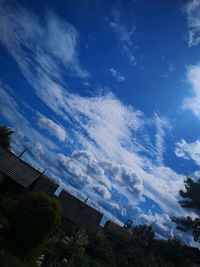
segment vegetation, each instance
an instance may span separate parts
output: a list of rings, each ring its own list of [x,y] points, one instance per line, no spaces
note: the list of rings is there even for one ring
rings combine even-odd
[[[169,240],[156,240],[152,227],[144,225],[136,226],[128,230],[133,236],[132,240],[128,243],[120,241],[102,228],[95,230],[82,229],[63,219],[61,221],[61,209],[60,204],[56,198],[47,196],[45,193],[39,193],[23,192],[21,195],[9,193],[0,196],[0,267],[7,267],[96,267],[189,267],[200,266],[200,252],[198,249],[189,247],[181,244],[181,242],[175,239]],[[185,187],[186,191],[180,190],[180,194],[184,199],[180,201],[181,207],[193,209],[200,211],[200,180],[195,182],[189,177],[185,182]],[[188,217],[186,218],[173,218],[173,221],[177,223],[177,228],[186,231],[192,231],[195,240],[200,242],[200,217],[194,218]],[[13,132],[5,127],[0,127],[0,146],[9,149],[10,145],[10,136]]]
[[[45,193],[31,193],[13,200],[14,199],[5,196],[0,198],[0,250],[4,248],[3,253],[1,250],[0,258],[1,267],[3,263],[1,261],[5,261],[5,255],[14,255],[8,259],[13,259],[14,262],[12,266],[17,266],[18,257],[29,258],[34,257],[45,243],[49,237],[55,230],[58,226],[60,222],[61,216],[61,212],[60,203],[56,199],[48,197]],[[24,265],[20,262],[22,266]],[[8,264],[4,266],[8,266]]]
[[[13,131],[8,128],[4,126],[0,126],[0,146],[7,150],[11,149],[10,148],[10,138],[13,133]]]
[[[112,239],[112,237],[104,233],[103,229],[89,231],[73,226],[68,222],[65,221],[49,240],[42,252],[45,256],[42,265],[46,267],[50,266],[85,267],[148,267],[188,267],[193,266],[194,263],[200,265],[200,254],[198,249],[183,246],[178,240],[159,241],[154,239],[154,234],[150,226],[134,226],[133,231],[136,238],[129,244]],[[143,243],[142,241],[146,232],[148,236]]]
[[[200,266],[200,253],[198,249],[188,247],[183,245],[178,240],[155,240],[153,231],[151,227],[143,225],[133,227],[132,231],[134,238],[129,244],[122,242],[105,233],[103,228],[96,230],[90,230],[82,229],[64,220],[60,221],[61,212],[59,204],[56,199],[48,197],[45,193],[31,193],[14,199],[7,196],[0,197],[0,221],[1,225],[0,230],[0,265],[3,267],[15,266],[16,267],[33,267],[37,266],[50,267],[122,267],[185,267],[195,266]]]
[[[187,178],[187,180],[185,180],[185,191],[181,190],[179,192],[180,196],[184,199],[180,201],[181,206],[188,209],[193,209],[197,212],[199,213],[200,211],[200,180],[196,181],[196,182],[190,178]],[[177,229],[178,229],[185,232],[190,231],[191,231],[193,235],[194,241],[199,241],[200,243],[200,217],[197,217],[194,219],[189,216],[185,217],[179,217],[177,218],[175,217],[171,219],[177,224]]]

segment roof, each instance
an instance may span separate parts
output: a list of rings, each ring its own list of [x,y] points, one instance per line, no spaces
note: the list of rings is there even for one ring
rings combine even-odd
[[[27,188],[43,174],[28,164],[11,152],[4,149],[0,147],[0,172],[1,172],[9,177],[26,188]]]
[[[99,225],[101,221],[103,214],[98,211],[92,207],[88,205],[74,196],[63,190],[62,190],[59,196],[58,196],[61,202],[62,209],[63,213],[63,217],[69,220],[75,224],[82,227],[87,228],[98,228]]]

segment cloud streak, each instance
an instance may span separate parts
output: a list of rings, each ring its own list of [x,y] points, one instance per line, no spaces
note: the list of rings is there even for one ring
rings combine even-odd
[[[123,77],[122,73],[121,75],[120,72],[113,68],[110,68],[110,72],[115,79],[119,82],[122,82],[126,79],[124,75]]]
[[[59,125],[52,120],[46,117],[40,113],[38,113],[38,116],[37,123],[39,127],[49,132],[49,134],[55,136],[59,141],[63,142],[65,141],[67,136],[65,131],[64,128]]]
[[[177,157],[186,159],[187,160],[193,160],[199,167],[200,165],[200,140],[197,140],[193,142],[189,143],[182,139],[182,140],[176,143],[175,153]]]
[[[78,59],[77,50],[79,35],[76,29],[70,24],[57,17],[53,12],[48,11],[42,22],[30,11],[20,6],[12,7],[3,3],[0,8],[0,23],[3,27],[0,27],[0,35],[1,43],[7,48],[14,58],[17,58],[19,64],[25,75],[27,75],[26,71],[26,67],[31,67],[36,70],[32,72],[33,78],[39,74],[36,72],[42,72],[51,78],[58,79],[62,74],[59,69],[60,65],[68,70],[70,75],[74,75],[79,77],[84,78],[89,76],[89,72],[83,69],[82,68]],[[23,53],[24,49],[22,48],[27,48],[27,52],[31,52],[28,57]],[[37,65],[37,69],[33,66]]]
[[[131,65],[135,65],[137,64],[134,56],[132,50],[133,52],[133,41],[132,41],[135,31],[135,27],[131,27],[129,30],[128,27],[124,24],[122,23],[121,18],[121,13],[119,8],[115,7],[113,7],[112,10],[112,19],[108,20],[109,27],[114,31],[118,39],[121,44],[121,48],[128,58],[129,61]]]
[[[183,108],[183,109],[187,110],[191,110],[196,117],[200,120],[200,66],[198,65],[192,65],[194,66],[190,66],[187,71],[187,81],[191,87],[191,96],[184,99]]]
[[[187,37],[188,46],[191,47],[199,45],[200,41],[200,1],[198,0],[189,0],[185,6],[184,7],[184,12],[186,13],[187,17],[188,30]]]

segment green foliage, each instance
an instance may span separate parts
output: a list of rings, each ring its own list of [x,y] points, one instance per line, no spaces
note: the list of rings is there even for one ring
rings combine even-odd
[[[20,258],[15,255],[12,254],[6,250],[2,249],[0,251],[0,266],[3,267],[35,267],[35,262],[31,260],[30,259],[26,260]]]
[[[10,199],[0,196],[0,246],[5,242],[6,242],[10,228],[10,225],[13,212],[15,204],[15,202],[10,200]]]
[[[89,230],[80,229],[76,226],[64,220],[60,225],[61,215],[61,209],[60,204],[57,199],[48,196],[44,193],[32,193],[13,199],[9,199],[9,196],[0,197],[0,267],[35,267],[40,261],[43,267],[181,267],[200,266],[200,253],[198,249],[183,246],[178,240],[159,241],[154,239],[154,232],[151,226],[142,225],[136,226],[132,229],[133,239],[129,244],[107,236],[103,230]],[[180,202],[181,206],[185,208],[193,208],[200,212],[200,180],[196,182],[189,178],[185,181],[185,191],[180,190],[179,194],[184,198]],[[192,231],[195,240],[200,240],[200,218],[193,219],[190,217],[185,218],[173,218],[173,221],[177,223],[177,227],[183,231]],[[13,132],[8,128],[0,125],[0,146],[6,149],[10,149],[10,137]]]
[[[141,259],[144,259],[145,257],[145,253],[144,249],[140,246],[132,243],[133,244],[127,244],[123,246],[118,249],[117,250],[116,258],[117,266],[121,266],[126,267],[132,266],[136,267],[141,265],[136,265],[140,263]]]
[[[152,255],[151,255],[147,257],[141,261],[140,265],[137,266],[148,267],[177,267],[177,266],[170,262],[168,262],[164,261],[161,257],[158,256],[156,257]]]
[[[144,225],[141,225],[133,227],[132,231],[134,238],[134,243],[138,244],[145,247],[149,245],[150,243],[154,238],[155,234],[151,226]]]
[[[8,202],[7,206],[4,204],[0,205],[1,207],[1,214],[7,221],[8,226],[7,231],[4,231],[5,235],[4,240],[8,247],[16,253],[24,255],[28,253],[33,249],[35,249],[40,246],[46,239],[51,232],[55,230],[59,223],[61,218],[61,210],[59,202],[56,199],[48,197],[45,193],[31,193],[21,198],[17,201],[11,203],[11,201],[5,198],[3,202],[4,203]]]
[[[31,193],[14,200],[3,197],[0,198],[0,266],[5,267],[13,266],[18,267],[35,267],[37,262],[41,261],[39,255],[43,254],[42,263],[42,267],[127,267],[186,267],[193,266],[195,263],[200,264],[200,254],[198,250],[184,246],[177,240],[159,241],[154,239],[154,233],[151,226],[140,225],[133,228],[132,231],[134,237],[131,243],[124,243],[115,239],[111,239],[105,234],[103,230],[86,230],[78,228],[69,222],[63,221],[59,224],[61,213],[60,206],[56,199],[48,197],[45,193]],[[186,227],[186,231],[192,223],[190,219]]]
[[[185,208],[192,208],[198,210],[196,211],[200,211],[200,179],[196,182],[191,179],[192,178],[186,178],[188,179],[184,181],[185,183],[185,191],[181,190],[180,189],[179,194],[185,199],[180,201],[181,206]],[[194,241],[200,241],[200,218],[198,217],[194,219],[193,219],[189,216],[185,217],[173,217],[171,220],[177,224],[177,229],[178,229],[185,232],[190,231],[191,231],[193,235]]]
[[[52,236],[46,244],[44,249],[43,251],[45,255],[45,259],[43,265],[44,267],[52,265],[53,266],[63,266],[63,260],[66,259],[71,259],[75,255],[80,252],[85,252],[85,246],[89,245],[88,244],[88,236],[86,231],[82,229],[76,230],[75,232],[75,228],[70,226],[69,224],[68,224],[63,227],[64,225],[58,229],[56,233]],[[73,230],[70,234],[69,229],[73,229]]]
[[[83,266],[96,267],[115,266],[114,261],[114,255],[110,241],[106,237],[103,232],[95,231],[96,230],[88,231],[82,229],[78,229],[66,222],[61,225],[57,231],[54,236],[51,237],[46,245],[44,250],[45,258],[44,262],[42,266],[46,267],[49,266],[63,266],[63,260],[66,259],[68,260],[68,266]],[[71,233],[70,234],[69,229],[72,229]]]
[[[16,256],[15,256],[4,250],[0,250],[0,259],[1,267],[7,267],[11,266],[20,267],[22,266],[20,265],[21,263]]]
[[[10,236],[12,236],[12,243],[15,242],[15,250],[24,253],[28,252],[38,246],[47,238],[49,234],[55,230],[58,225],[60,221],[61,215],[61,210],[58,200],[48,197],[45,193],[33,193],[28,195],[20,200],[15,207],[15,214],[14,214],[11,226]]]
[[[94,231],[94,230],[89,232],[89,243],[87,247],[86,246],[86,250],[91,257],[99,259],[107,264],[106,266],[115,266],[113,265],[114,259],[114,255],[111,242],[107,239],[104,233],[99,231]]]
[[[193,208],[197,210],[200,210],[200,180],[199,180],[196,182],[192,180],[192,179],[188,177],[187,180],[183,181],[185,182],[185,187],[186,191],[180,190],[179,192],[180,196],[184,198],[184,200],[181,200],[180,203],[182,207],[187,208]]]
[[[90,263],[89,256],[85,253],[84,249],[81,249],[81,248],[73,254],[70,260],[68,265],[66,266],[71,267],[90,267]]]
[[[0,146],[7,150],[11,149],[10,148],[10,136],[12,135],[13,131],[8,128],[4,126],[0,126]]]
[[[63,259],[69,259],[71,256],[68,247],[63,240],[59,238],[59,237],[57,233],[55,234],[49,238],[48,242],[46,242],[45,246],[42,251],[42,252],[45,256],[42,267],[56,266],[60,266],[59,267],[64,265],[65,266],[63,263]]]
[[[105,262],[102,261],[98,259],[93,258],[95,259],[91,258],[90,259],[90,267],[105,267],[105,265],[106,267]]]

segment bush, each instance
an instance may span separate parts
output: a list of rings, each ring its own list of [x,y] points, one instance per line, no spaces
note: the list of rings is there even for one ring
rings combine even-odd
[[[10,244],[12,249],[19,254],[23,254],[24,255],[28,253],[32,250],[40,246],[46,239],[56,228],[60,222],[61,216],[61,210],[59,202],[56,199],[48,197],[45,193],[32,193],[24,197],[19,200],[14,207],[10,224],[9,234],[9,238]]]
[[[66,266],[71,267],[90,267],[90,262],[89,258],[87,254],[85,254],[84,249],[80,249],[80,250],[73,254],[72,258],[70,260],[68,265]]]

